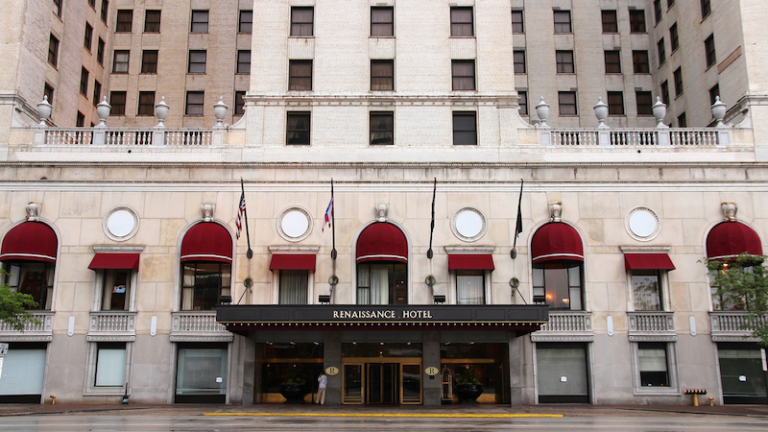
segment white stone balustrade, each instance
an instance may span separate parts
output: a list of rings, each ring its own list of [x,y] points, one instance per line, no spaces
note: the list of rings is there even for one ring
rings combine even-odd
[[[722,146],[731,143],[730,131],[714,129],[693,129],[684,128],[680,129],[619,129],[603,130],[589,129],[555,130],[542,131],[542,135],[549,135],[549,137],[542,137],[542,143],[557,146],[600,146],[613,147],[636,146]]]
[[[164,129],[160,130],[78,128],[47,128],[44,134],[44,141],[36,144],[59,145],[93,145],[118,146],[211,146],[214,142],[216,133],[223,135],[224,131],[200,130],[172,130]]]
[[[99,311],[90,313],[89,331],[86,337],[87,341],[135,341],[135,333],[136,312],[118,311]]]
[[[646,341],[676,341],[677,337],[674,325],[674,312],[658,311],[641,311],[639,312],[627,312],[629,320],[629,340],[641,342]]]
[[[177,342],[192,341],[199,341],[224,342],[233,340],[233,334],[227,331],[225,326],[219,324],[216,320],[216,311],[180,311],[178,312],[173,312],[171,335],[171,341]]]
[[[592,313],[588,311],[550,311],[549,316],[548,323],[541,326],[541,329],[530,336],[533,342],[559,341],[590,341],[594,340],[594,335],[592,325]]]
[[[744,311],[714,311],[710,312],[711,334],[713,342],[757,342],[757,338],[752,337],[753,326],[749,324],[747,317],[748,312]],[[758,318],[756,325],[760,326],[764,326],[768,325],[768,314]]]
[[[9,324],[0,320],[0,337],[4,341],[25,341],[29,342],[44,341],[48,341],[52,340],[53,330],[52,332],[53,317],[54,313],[50,311],[36,311],[32,312],[32,320],[25,323],[23,331],[17,331]]]

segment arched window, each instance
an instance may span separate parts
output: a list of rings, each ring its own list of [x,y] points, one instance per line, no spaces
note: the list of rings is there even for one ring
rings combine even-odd
[[[57,236],[51,227],[41,222],[25,222],[14,227],[5,235],[0,253],[0,259],[3,263],[3,268],[10,274],[5,276],[5,282],[10,286],[12,290],[31,295],[38,304],[38,309],[50,310],[53,299],[54,276],[58,244]]]
[[[550,223],[541,227],[534,235],[531,246],[533,269],[533,302],[546,303],[553,309],[560,310],[583,310],[583,265],[584,261],[582,239],[573,227],[563,223]]]
[[[408,250],[406,238],[400,229],[391,224],[385,223],[375,223],[364,230],[357,241],[357,304],[408,304],[408,291],[407,264]]]
[[[221,295],[231,295],[232,238],[229,232],[220,224],[212,223],[200,223],[194,226],[187,231],[182,242],[180,259],[182,276],[181,310],[215,310],[220,301]]]

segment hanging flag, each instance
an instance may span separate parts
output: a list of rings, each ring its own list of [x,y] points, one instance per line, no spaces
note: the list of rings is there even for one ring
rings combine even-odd
[[[246,210],[246,204],[244,191],[242,191],[240,199],[236,219],[236,236],[238,240],[240,236],[242,229],[243,216]]]
[[[334,210],[333,207],[334,202],[333,201],[333,195],[332,197],[325,213],[324,222],[322,230],[323,233],[327,225],[329,229],[332,225],[333,215]]]
[[[512,251],[511,252],[511,256],[513,259],[516,258],[517,253],[516,252],[516,244],[518,236],[522,233],[523,229],[522,220],[521,206],[524,181],[521,178],[521,186],[519,196],[516,225],[515,230],[513,245]]]

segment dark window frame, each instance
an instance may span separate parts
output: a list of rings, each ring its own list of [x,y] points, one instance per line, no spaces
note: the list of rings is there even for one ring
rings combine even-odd
[[[253,10],[240,10],[238,17],[238,33],[248,34],[252,34],[253,22]]]
[[[675,93],[676,97],[678,97],[683,94],[684,90],[684,85],[683,81],[682,70],[679,66],[673,73],[675,89]]]
[[[313,87],[313,60],[289,60],[289,70],[288,91],[312,91]],[[308,75],[304,74],[300,75],[301,69],[307,69],[310,73]]]
[[[231,284],[232,264],[226,263],[201,261],[181,262],[181,280],[182,290],[180,310],[215,310],[217,305],[219,305],[221,296],[231,294]],[[205,279],[203,283],[198,284],[198,273],[202,276],[200,279]],[[189,275],[193,277],[185,277],[186,269],[190,270]],[[200,271],[201,266],[209,267],[207,269]],[[191,309],[184,305],[191,302]],[[191,278],[192,284],[187,283]]]
[[[101,9],[101,19],[105,24],[107,23],[108,15],[108,11],[109,1],[107,0],[102,0]]]
[[[584,262],[567,260],[556,260],[533,264],[533,278],[532,282],[534,302],[549,304],[550,310],[585,310],[584,295],[585,297]],[[578,273],[579,285],[573,285],[574,280],[570,273]],[[558,305],[558,293],[562,294],[567,290],[568,300],[562,295]],[[578,289],[578,301],[574,301],[574,291]],[[561,277],[552,277],[562,272]],[[567,307],[561,307],[564,303]],[[562,283],[558,285],[558,281]]]
[[[90,73],[85,67],[81,67],[81,73],[79,89],[81,94],[87,98],[88,96],[88,88]]]
[[[705,50],[705,56],[707,68],[711,67],[717,63],[716,47],[715,44],[714,34],[712,34],[704,40]]]
[[[452,74],[452,91],[476,91],[477,88],[476,83],[476,69],[475,60],[452,60],[451,70]],[[456,72],[460,72],[461,66],[467,66],[471,64],[472,68],[472,75],[460,74]],[[468,87],[471,79],[471,88],[463,88]]]
[[[394,112],[390,111],[371,111],[369,115],[369,145],[394,145]]]
[[[639,376],[640,388],[670,388],[673,383],[671,383],[670,364],[670,353],[668,343],[664,342],[637,342],[637,348],[638,374]],[[665,371],[643,371],[640,360],[642,351],[659,350],[664,349]]]
[[[145,12],[144,33],[161,33],[161,22],[162,10],[157,10],[147,9]]]
[[[86,22],[85,27],[84,36],[84,40],[83,44],[85,48],[88,52],[91,52],[92,48],[93,38],[93,27],[89,24],[91,23]]]
[[[375,6],[371,7],[370,20],[370,37],[394,37],[394,8],[390,6],[382,7]],[[385,16],[388,11],[389,16],[385,18]]]
[[[130,50],[113,50],[113,55],[112,74],[125,74],[129,73],[130,59]],[[124,62],[118,62],[118,56],[122,56],[125,55],[126,61]],[[119,70],[117,65],[125,65],[125,70]]]
[[[616,10],[601,10],[602,30],[602,34],[610,34],[619,33],[618,24],[618,18]]]
[[[101,83],[97,80],[94,80],[93,93],[93,98],[92,102],[93,106],[97,106],[101,101],[101,93],[102,87]]]
[[[526,61],[526,50],[514,50],[513,55],[514,74],[527,74]]]
[[[571,74],[575,73],[574,51],[570,50],[556,50],[556,73],[561,74]]]
[[[621,61],[621,51],[617,50],[605,50],[604,54],[605,74],[622,74]]]
[[[578,116],[578,101],[577,92],[573,91],[559,91],[558,94],[558,112],[559,116]],[[564,101],[565,97],[569,98],[573,97],[573,101]],[[572,107],[572,109],[564,109],[564,107]]]
[[[650,68],[648,50],[633,50],[633,72],[636,74],[651,74]]]
[[[474,7],[456,6],[452,6],[450,9],[450,23],[451,31],[450,33],[451,37],[474,37]],[[467,22],[467,15],[469,19]]]
[[[311,111],[288,111],[286,114],[286,145],[311,145]],[[301,119],[305,122],[306,127],[299,127]]]
[[[716,83],[714,86],[709,89],[710,103],[712,105],[716,104],[717,98],[720,94],[719,83]]]
[[[251,66],[251,50],[237,50],[237,55],[236,74],[250,74]]]
[[[133,9],[120,9],[117,11],[116,18],[115,33],[132,33],[133,13]]]
[[[206,74],[207,68],[207,50],[190,50],[188,53],[188,65],[187,74]],[[202,62],[200,59],[202,55]]]
[[[210,16],[209,10],[191,10],[190,29],[190,33],[208,33],[208,31]]]
[[[158,50],[142,50],[142,57],[141,74],[157,74],[158,70],[159,52]]]
[[[678,127],[683,128],[687,127],[687,117],[685,112],[683,112],[677,117]]]
[[[711,1],[709,0],[700,0],[701,9],[702,21],[704,21],[707,17],[711,15],[712,10],[711,9]]]
[[[295,7],[291,7],[291,18],[290,37],[314,37],[314,7]],[[310,19],[308,21],[306,17],[300,17],[300,12],[311,13]]]
[[[519,108],[519,112],[521,116],[529,116],[528,100],[527,95],[527,90],[521,90],[517,91],[519,98],[518,102]]]
[[[76,119],[75,126],[76,127],[80,128],[85,127],[85,116],[82,112],[78,111],[76,115]]]
[[[97,43],[97,62],[101,65],[103,66],[104,60],[104,55],[106,50],[105,41],[100,37],[99,36]]]
[[[512,27],[512,34],[525,34],[525,25],[524,10],[512,10],[512,21],[511,19]],[[519,17],[519,20],[516,20],[516,17]]]
[[[378,60],[370,60],[370,91],[394,91],[395,88],[394,83],[394,60],[385,60],[380,59]],[[374,75],[379,71],[383,73],[389,73],[387,74],[382,74]],[[387,71],[387,66],[389,70]]]
[[[660,66],[665,63],[666,59],[666,55],[665,42],[663,36],[657,43],[657,53],[659,61],[659,66]]]
[[[641,9],[635,10],[629,10],[630,24],[630,33],[647,33],[647,28],[645,16],[645,11]]]
[[[626,116],[623,93],[622,91],[607,91],[607,102],[609,111],[609,115],[620,116]]]
[[[469,305],[473,304],[478,305],[482,305],[487,304],[486,292],[486,275],[484,270],[455,270],[456,300],[456,304],[460,304]],[[482,297],[479,302],[471,302],[473,301],[464,302],[459,295],[460,285],[460,279],[465,277],[478,277],[482,280],[481,291]]]
[[[44,85],[44,96],[48,96],[48,101],[52,106],[53,104],[53,97],[54,99],[55,90],[50,84],[46,82]]]
[[[658,25],[661,21],[663,17],[662,14],[661,0],[654,0],[654,11],[655,25]]]
[[[119,116],[124,116],[126,112],[127,91],[111,91],[110,96],[109,102],[112,108],[111,109],[110,115]]]
[[[185,116],[203,116],[205,109],[205,91],[187,91],[185,97]]]
[[[52,65],[55,69],[57,66],[60,41],[51,33],[49,38],[48,57],[48,63]]]
[[[553,10],[554,26],[554,34],[572,34],[573,32],[571,12],[570,10]],[[567,20],[564,19],[567,17]]]
[[[155,115],[155,91],[140,91],[138,100],[137,115],[140,116],[151,116]]]
[[[243,97],[246,95],[246,91],[235,91],[233,114],[236,116],[245,114],[245,101]]]
[[[669,105],[670,103],[670,97],[668,80],[664,80],[660,85],[661,94],[661,98],[663,103]]]
[[[674,53],[679,47],[679,35],[677,23],[676,22],[671,25],[669,29],[670,37],[670,41],[671,53]]]
[[[453,145],[477,145],[478,141],[477,136],[477,111],[453,111],[453,123]],[[468,121],[462,121],[466,119]]]
[[[647,115],[653,115],[653,106],[654,102],[653,99],[652,92],[648,91],[636,91],[636,108],[638,116]]]

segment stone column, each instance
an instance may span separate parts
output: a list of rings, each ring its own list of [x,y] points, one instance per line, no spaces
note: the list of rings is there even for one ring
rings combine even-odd
[[[435,367],[439,371],[441,370],[440,357],[440,332],[436,331],[423,331],[422,347],[423,351],[422,364],[423,398],[423,405],[428,406],[441,405],[442,390],[441,385],[441,376],[439,372],[434,376],[430,376],[425,373],[426,368],[431,367]]]
[[[253,404],[254,376],[255,368],[255,344],[252,337],[246,337],[235,335],[230,348],[230,369],[228,387],[228,398],[230,404],[237,404],[248,405]]]
[[[340,405],[342,393],[342,375],[343,371],[342,367],[341,338],[341,332],[335,331],[324,331],[324,360],[323,369],[330,367],[334,367],[338,369],[339,373],[335,375],[328,375],[326,394],[326,405]]]
[[[510,332],[508,347],[509,347],[509,368],[511,405],[518,406],[523,404],[523,389],[525,381],[524,354],[523,350],[522,339],[517,337],[515,332]]]

